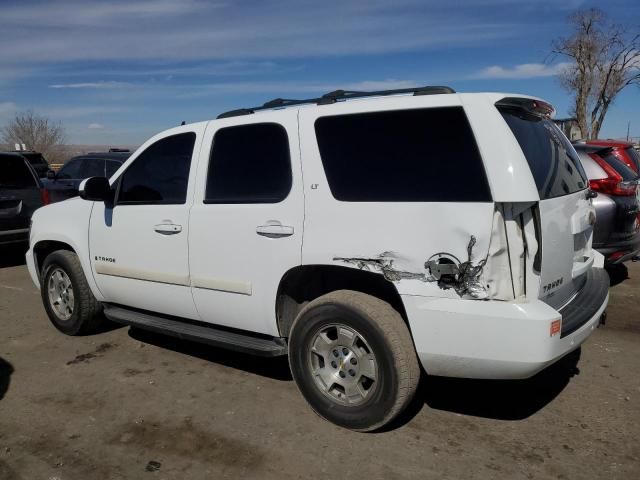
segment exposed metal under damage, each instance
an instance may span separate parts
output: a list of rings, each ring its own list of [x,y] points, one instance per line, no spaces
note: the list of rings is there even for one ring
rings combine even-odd
[[[459,296],[467,296],[474,299],[488,299],[488,293],[481,279],[482,272],[487,261],[487,257],[482,258],[475,266],[472,260],[473,250],[476,243],[476,237],[472,235],[467,245],[467,259],[463,262],[453,255],[445,252],[436,253],[427,260],[424,265],[426,272],[414,272],[396,269],[393,265],[398,256],[393,252],[386,251],[373,258],[351,257],[334,257],[333,261],[340,261],[354,265],[358,268],[369,271],[379,271],[388,281],[395,282],[405,279],[419,280],[425,282],[436,282],[441,289],[454,289]]]

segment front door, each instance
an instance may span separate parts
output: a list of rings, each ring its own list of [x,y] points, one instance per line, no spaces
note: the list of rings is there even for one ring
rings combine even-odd
[[[184,127],[173,131],[171,135],[153,141],[136,157],[128,162],[122,173],[111,182],[117,191],[113,207],[97,202],[92,211],[90,227],[90,254],[96,282],[106,301],[151,311],[194,319],[198,318],[191,295],[188,261],[188,244],[189,210],[193,194],[192,181],[196,171],[190,167],[196,158],[203,127],[193,128]]]
[[[300,264],[304,205],[300,166],[296,111],[281,112],[272,121],[269,113],[263,113],[247,125],[247,117],[231,118],[210,123],[204,137],[195,198],[190,217],[189,255],[193,296],[201,318],[208,322],[278,336],[275,314],[276,310],[275,302],[279,282],[288,269]]]

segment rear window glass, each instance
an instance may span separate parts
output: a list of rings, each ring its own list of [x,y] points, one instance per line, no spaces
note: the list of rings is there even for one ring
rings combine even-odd
[[[612,153],[609,153],[605,155],[601,155],[606,162],[615,169],[617,173],[622,177],[623,181],[631,181],[636,179],[638,175],[628,166],[622,161],[618,158]]]
[[[23,158],[15,156],[0,156],[0,187],[17,188],[31,187],[36,186],[36,181],[28,166]]]
[[[461,107],[446,107],[320,117],[314,124],[323,165],[332,194],[337,200],[353,202],[487,202],[492,200],[482,161],[466,115]]]
[[[629,147],[625,149],[625,150],[634,163],[639,172],[640,172],[640,153],[633,147]]]
[[[586,175],[575,151],[568,140],[555,124],[550,120],[527,114],[518,110],[511,110],[501,109],[501,113],[517,140],[526,158],[534,178],[541,200],[571,194],[586,188]]]

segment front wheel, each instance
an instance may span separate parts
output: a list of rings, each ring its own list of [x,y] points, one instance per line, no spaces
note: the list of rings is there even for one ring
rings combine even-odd
[[[41,279],[41,297],[49,319],[56,328],[67,335],[79,335],[92,333],[97,330],[103,321],[101,304],[95,298],[89,287],[79,260],[75,253],[65,250],[57,250],[47,256],[43,264]]]
[[[400,314],[387,303],[379,299],[359,292],[343,290],[327,294],[311,302],[300,312],[292,327],[289,342],[289,360],[293,376],[301,392],[316,413],[339,426],[358,431],[369,431],[378,429],[391,421],[409,404],[415,393],[420,375],[420,370],[409,331]]]

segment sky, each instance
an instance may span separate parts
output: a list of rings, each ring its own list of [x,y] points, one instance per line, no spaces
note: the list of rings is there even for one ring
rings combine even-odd
[[[541,96],[555,105],[558,117],[568,116],[571,99],[555,77],[567,60],[550,54],[551,40],[567,33],[566,17],[575,9],[599,6],[615,21],[640,29],[640,3],[636,0],[583,1],[579,0],[447,0],[364,0],[260,0],[112,0],[104,2],[85,0],[0,0],[0,127],[17,112],[29,110],[62,122],[67,130],[68,143],[85,144],[138,145],[157,132],[187,122],[207,120],[226,110],[257,105],[274,98],[309,98],[337,89],[363,90],[446,84],[461,92],[488,91],[514,92]],[[632,86],[622,93],[608,115],[600,137],[625,137],[629,121],[632,136],[640,137],[640,88]]]

